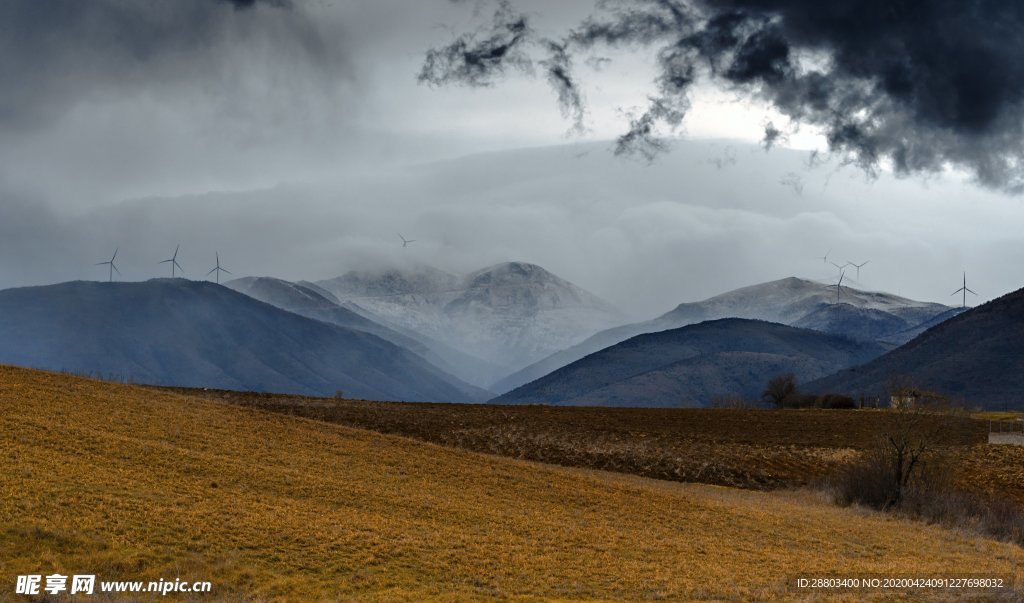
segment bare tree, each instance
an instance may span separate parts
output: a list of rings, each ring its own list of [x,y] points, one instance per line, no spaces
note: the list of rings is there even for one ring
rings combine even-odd
[[[792,398],[796,393],[796,383],[795,376],[791,373],[785,373],[772,378],[768,383],[762,394],[762,398],[778,408],[782,408],[788,399]]]
[[[938,465],[940,461],[939,451],[943,449],[950,438],[949,432],[956,426],[955,413],[946,409],[934,408],[922,404],[909,407],[905,406],[892,410],[896,418],[889,429],[883,435],[883,453],[890,469],[891,487],[883,508],[900,504],[909,486],[927,480],[933,468],[927,465]]]

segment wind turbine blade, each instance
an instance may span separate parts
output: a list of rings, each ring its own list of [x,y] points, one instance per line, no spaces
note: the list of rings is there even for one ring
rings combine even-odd
[[[975,295],[978,295],[976,294],[978,293],[974,292],[968,288],[965,288],[966,292],[969,292]]]
[[[112,257],[112,261],[115,259],[119,249],[119,247],[115,248],[115,251]]]
[[[953,296],[965,290],[962,288],[961,288],[952,293],[951,296]]]
[[[219,269],[215,268],[213,269],[212,269],[204,276],[208,276],[213,273],[217,271]]]
[[[861,263],[860,267],[866,266],[869,262],[870,264],[870,260],[869,260],[867,261],[865,261],[862,265]]]
[[[111,263],[111,267],[112,267],[114,271],[120,275],[121,274],[119,270],[117,269],[116,265],[115,265]]]
[[[97,263],[94,265],[106,265],[110,262],[99,262],[101,263]]]
[[[165,260],[158,262],[159,264],[171,262],[174,260],[170,259],[167,259],[169,260]]]
[[[232,274],[229,270],[221,268],[220,269],[221,271],[228,274]]]

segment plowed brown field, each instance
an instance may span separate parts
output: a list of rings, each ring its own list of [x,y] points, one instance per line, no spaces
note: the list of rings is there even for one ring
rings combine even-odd
[[[890,412],[882,410],[814,410],[644,409],[392,403],[211,390],[177,390],[178,392],[291,415],[404,436],[475,451],[569,466],[592,468],[663,479],[765,490],[813,485],[860,455],[861,451],[874,444],[894,419]],[[1012,498],[1024,506],[1024,447],[987,445],[988,421],[965,417],[947,435],[959,482],[969,490]]]

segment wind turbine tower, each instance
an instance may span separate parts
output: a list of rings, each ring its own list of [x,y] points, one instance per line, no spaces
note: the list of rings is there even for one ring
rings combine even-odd
[[[175,268],[184,271],[178,263],[176,259],[178,252],[180,248],[180,244],[177,245],[173,256],[169,259],[159,262],[160,264],[167,263],[171,263],[172,273],[172,278],[175,278]]]
[[[966,308],[966,293],[970,292],[971,294],[978,295],[973,291],[966,287],[966,273],[964,273],[963,278],[963,286],[959,289],[950,295],[956,295],[958,292],[963,294],[962,308]]]
[[[841,285],[843,279],[845,275],[845,270],[841,269],[839,279],[836,285],[836,304],[838,304],[840,299],[840,295]]]
[[[115,264],[116,256],[119,248],[115,248],[115,251],[112,257],[109,261],[97,263],[96,266],[103,265],[109,265],[109,282],[112,282],[112,278],[115,271],[120,275],[120,273]]]
[[[219,284],[219,277],[221,272],[228,274],[232,274],[231,272],[221,267],[219,263],[219,251],[216,254],[216,266],[207,273],[207,277],[211,274],[216,274],[216,283]]]

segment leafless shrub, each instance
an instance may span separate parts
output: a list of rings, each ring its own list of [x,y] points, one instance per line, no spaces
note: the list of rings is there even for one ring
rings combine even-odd
[[[855,409],[859,407],[858,402],[849,396],[838,394],[825,394],[817,397],[815,401],[815,407],[826,409]]]
[[[841,470],[830,480],[829,486],[836,503],[844,505],[859,504],[881,510],[893,511],[901,515],[1018,543],[1024,543],[1024,511],[1011,501],[964,491],[956,486],[950,448],[962,439],[967,419],[962,411],[951,406],[936,394],[904,386],[889,393],[895,402],[890,412],[893,419],[879,436],[875,445],[867,449],[859,461]]]
[[[945,449],[957,439],[956,433],[961,427],[962,414],[954,409],[942,408],[937,404],[912,404],[899,405],[891,410],[892,419],[877,437],[875,444],[866,450],[861,462],[849,467],[834,480],[837,498],[843,504],[859,503],[883,510],[899,506],[903,501],[906,492],[916,489],[920,490],[939,491],[949,486],[948,470],[944,458]]]

